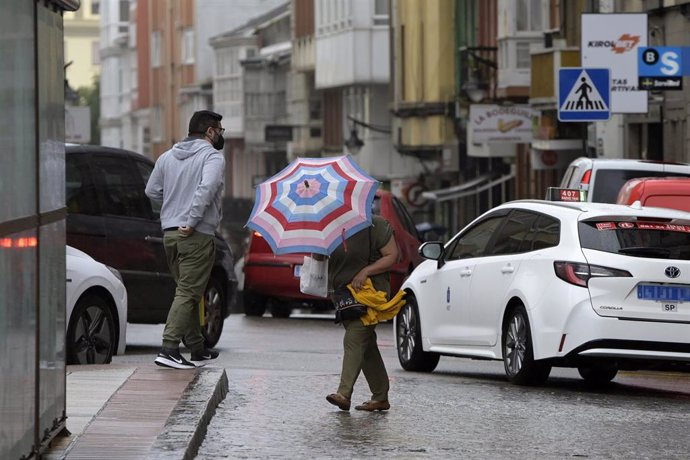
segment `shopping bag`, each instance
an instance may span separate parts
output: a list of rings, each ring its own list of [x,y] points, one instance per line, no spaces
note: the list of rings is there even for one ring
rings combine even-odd
[[[328,291],[328,259],[327,257],[322,260],[315,259],[310,256],[304,256],[304,259],[300,274],[300,292],[319,297],[327,297]]]

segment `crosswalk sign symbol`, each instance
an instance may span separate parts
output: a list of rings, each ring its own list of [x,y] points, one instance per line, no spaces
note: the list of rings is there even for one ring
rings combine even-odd
[[[559,94],[558,117],[559,121],[587,122],[608,120],[610,116],[610,69],[578,68],[561,68],[559,72]]]

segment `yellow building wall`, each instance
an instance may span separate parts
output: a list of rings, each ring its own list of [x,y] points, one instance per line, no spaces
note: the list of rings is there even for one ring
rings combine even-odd
[[[401,0],[398,5],[398,22],[399,26],[396,40],[401,40],[400,46],[401,61],[399,70],[402,74],[402,100],[398,102],[406,107],[418,103],[447,103],[454,100],[454,49],[455,45],[453,16],[454,12],[453,0]],[[433,115],[405,118],[401,119],[402,129],[402,144],[406,146],[440,146],[454,143],[454,131],[451,118],[443,115]]]
[[[94,52],[98,53],[98,45],[100,38],[100,15],[92,15],[92,0],[81,0],[81,7],[75,12],[65,12],[64,17],[64,38],[65,64],[70,63],[66,70],[66,77],[73,90],[83,86],[92,86],[94,76],[101,74],[98,56],[94,56]],[[101,0],[101,9],[105,3]]]

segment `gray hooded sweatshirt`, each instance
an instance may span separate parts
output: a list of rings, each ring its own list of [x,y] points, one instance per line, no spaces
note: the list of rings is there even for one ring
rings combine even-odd
[[[158,158],[145,189],[146,195],[153,200],[162,204],[160,216],[162,229],[183,226],[193,227],[195,231],[209,235],[213,235],[222,218],[222,207],[221,198],[224,182],[225,161],[222,153],[215,149],[205,140],[194,138],[188,138],[176,144]]]

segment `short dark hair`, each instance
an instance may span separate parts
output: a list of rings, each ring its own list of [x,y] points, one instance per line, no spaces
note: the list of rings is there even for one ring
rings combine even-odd
[[[209,127],[217,127],[222,118],[220,114],[207,110],[202,110],[194,113],[190,120],[188,133],[189,135],[198,134],[204,134]]]

